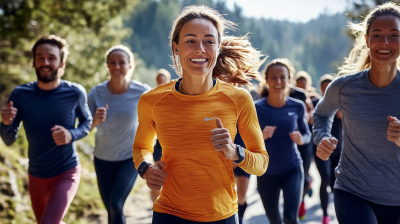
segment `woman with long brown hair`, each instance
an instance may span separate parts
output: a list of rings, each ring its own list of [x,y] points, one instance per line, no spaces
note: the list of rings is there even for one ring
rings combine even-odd
[[[340,224],[360,223],[367,224],[385,224],[400,223],[400,120],[400,101],[398,100],[400,93],[399,57],[400,53],[400,6],[390,2],[375,7],[365,18],[361,24],[350,24],[352,29],[357,38],[353,49],[343,65],[340,69],[339,74],[345,74],[329,84],[323,97],[317,106],[314,115],[314,131],[315,142],[318,146],[316,155],[323,160],[328,160],[330,156],[337,146],[337,139],[331,136],[331,130],[333,118],[338,110],[342,110],[343,130],[343,149],[339,164],[335,170],[336,177],[334,198],[337,217]]]
[[[259,126],[253,101],[247,90],[240,89],[231,84],[248,84],[250,79],[259,77],[258,69],[263,62],[260,52],[254,49],[246,36],[242,37],[224,36],[225,29],[234,28],[234,23],[225,19],[220,13],[206,6],[187,6],[173,23],[170,39],[176,73],[182,78],[160,86],[142,95],[138,105],[139,125],[133,146],[133,158],[140,176],[144,178],[151,189],[162,189],[161,194],[154,204],[153,223],[227,223],[236,223],[237,199],[234,187],[235,183],[232,167],[232,160],[246,172],[260,176],[266,171],[269,160],[263,141],[262,133]],[[152,164],[153,140],[156,133],[163,150],[162,160]],[[232,143],[237,131],[237,126],[248,149]]]

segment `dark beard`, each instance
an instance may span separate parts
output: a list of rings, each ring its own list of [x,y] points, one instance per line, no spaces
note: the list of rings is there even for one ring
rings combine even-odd
[[[55,80],[57,76],[59,68],[58,68],[52,72],[50,76],[46,76],[44,77],[41,75],[39,70],[44,67],[46,66],[43,66],[37,69],[35,68],[36,73],[37,77],[38,80],[44,83],[49,83]],[[47,67],[47,68],[52,69],[51,67]]]

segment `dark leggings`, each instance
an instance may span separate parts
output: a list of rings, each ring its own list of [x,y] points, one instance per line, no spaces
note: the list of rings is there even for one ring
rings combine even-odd
[[[300,153],[301,157],[303,161],[304,178],[303,187],[304,191],[307,192],[310,179],[308,175],[309,169],[312,161],[313,155],[312,151],[313,149],[313,143],[311,139],[311,142],[307,144],[299,146],[299,145],[297,146]]]
[[[133,186],[138,174],[135,168],[134,163],[131,159],[115,162],[105,161],[94,157],[94,163],[95,169],[97,176],[98,185],[101,197],[108,213],[108,223],[113,224],[125,224],[125,217],[123,213],[123,208],[125,201],[131,190]]]
[[[316,166],[321,176],[320,195],[321,206],[323,211],[323,215],[326,216],[328,215],[327,210],[329,199],[328,190],[327,192],[327,187],[330,186],[332,193],[334,188],[333,188],[335,181],[335,174],[334,170],[337,166],[339,162],[340,157],[340,153],[332,154],[328,161],[321,160],[317,155],[316,157],[316,149],[314,149],[314,157]]]
[[[154,210],[153,215],[153,219],[152,224],[200,224],[202,223],[207,224],[236,224],[238,223],[237,216],[236,214],[228,218],[222,220],[211,222],[199,222],[187,220],[170,214],[155,212]]]
[[[282,224],[282,220],[280,216],[279,207],[279,203],[280,191],[283,190],[284,206],[283,218],[285,224],[298,224],[298,211],[300,204],[302,196],[303,190],[303,181],[304,175],[302,166],[291,171],[282,174],[276,175],[264,175],[260,177],[257,177],[257,185],[260,196],[267,216],[271,224]]]
[[[400,224],[400,206],[389,206],[381,205],[373,203],[353,194],[339,189],[335,189],[334,200],[335,207],[337,218],[340,224],[352,224],[356,223],[369,224]]]

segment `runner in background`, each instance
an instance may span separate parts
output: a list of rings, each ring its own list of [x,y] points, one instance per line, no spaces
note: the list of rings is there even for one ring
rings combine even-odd
[[[224,36],[226,29],[234,29],[235,24],[227,20],[217,11],[207,6],[194,5],[185,7],[178,17],[173,23],[170,38],[174,67],[178,75],[182,78],[160,86],[143,94],[138,105],[139,125],[133,148],[133,157],[139,173],[146,181],[148,186],[152,189],[162,190],[153,207],[153,223],[161,224],[212,223],[237,224],[237,199],[232,164],[233,160],[246,172],[256,175],[261,175],[266,171],[269,161],[257,119],[255,107],[250,95],[247,91],[234,86],[234,84],[248,84],[252,78],[260,78],[258,70],[264,61],[260,52],[253,48],[247,36],[240,37]],[[153,140],[156,134],[163,148],[162,160],[152,164]],[[247,148],[234,144],[233,140],[238,128]]]
[[[157,86],[159,86],[170,82],[171,80],[171,74],[165,69],[159,69],[157,72],[156,78]],[[156,139],[156,144],[155,142],[154,150],[153,154],[154,162],[157,162],[161,160],[162,154],[162,148],[160,144],[158,139]],[[153,202],[154,203],[157,198],[158,198],[160,194],[160,190],[152,189],[151,190],[151,198]]]
[[[301,157],[303,161],[303,168],[305,176],[304,181],[304,190],[301,204],[299,210],[298,215],[300,220],[304,220],[306,217],[307,210],[304,202],[304,198],[307,192],[311,198],[312,192],[311,186],[312,180],[311,176],[308,173],[313,158],[312,151],[312,143],[308,143],[310,144],[298,145],[298,149],[300,153]],[[296,80],[294,80],[294,84],[290,85],[290,89],[289,96],[295,99],[300,100],[305,103],[307,111],[305,115],[307,122],[311,122],[314,107],[307,91],[304,89],[296,86]]]
[[[317,156],[323,160],[328,160],[337,147],[338,142],[336,138],[331,135],[331,129],[334,118],[338,110],[342,110],[343,132],[343,149],[339,163],[335,171],[336,178],[335,186],[334,201],[337,218],[340,224],[352,224],[356,223],[371,224],[400,224],[400,120],[400,103],[399,99],[400,87],[399,57],[400,53],[400,6],[392,2],[388,2],[378,6],[371,10],[364,20],[359,24],[350,23],[350,27],[356,36],[354,47],[339,70],[339,75],[343,75],[331,82],[328,86],[323,97],[317,105],[314,115],[314,139],[317,146]]]
[[[131,190],[135,182],[137,175],[135,165],[132,161],[131,149],[138,124],[137,110],[137,106],[139,99],[144,92],[150,89],[148,85],[132,80],[131,77],[135,67],[134,57],[131,51],[127,47],[120,45],[111,47],[106,53],[105,57],[108,70],[110,75],[110,79],[93,87],[88,96],[89,108],[94,117],[91,129],[97,127],[96,138],[96,142],[94,152],[94,164],[97,177],[100,194],[108,214],[108,223],[113,224],[121,224],[125,223],[125,217],[123,213],[123,208],[125,201]]]
[[[283,217],[284,224],[298,224],[298,211],[303,193],[304,174],[302,166],[302,160],[296,145],[301,145],[308,144],[311,139],[311,135],[308,129],[307,122],[305,118],[306,110],[304,103],[302,101],[287,97],[287,90],[289,87],[289,78],[294,72],[294,68],[291,62],[287,59],[273,59],[262,72],[265,76],[266,87],[262,90],[261,94],[263,98],[255,102],[259,124],[263,132],[266,147],[270,156],[274,158],[270,163],[269,167],[265,174],[257,178],[257,187],[268,218],[271,224],[282,224],[282,220],[279,209],[279,204],[280,192],[283,191],[284,206]]]
[[[58,36],[52,35],[42,37],[36,41],[32,49],[33,63],[37,77],[37,81],[18,86],[13,90],[7,105],[2,108],[1,113],[2,121],[0,129],[0,134],[6,145],[11,145],[16,141],[21,120],[23,123],[29,144],[28,154],[29,162],[29,192],[33,209],[38,224],[59,224],[67,211],[77,191],[80,182],[81,168],[75,142],[89,134],[92,118],[87,103],[86,91],[81,85],[60,79],[64,73],[65,66],[69,52],[67,42]],[[77,117],[79,121],[78,127],[75,126]]]

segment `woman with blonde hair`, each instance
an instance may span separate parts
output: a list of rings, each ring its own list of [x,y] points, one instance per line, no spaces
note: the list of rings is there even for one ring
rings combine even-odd
[[[255,104],[260,127],[263,131],[264,142],[270,156],[275,159],[270,161],[268,169],[265,174],[257,178],[257,184],[259,193],[267,216],[271,224],[281,224],[282,220],[279,210],[279,202],[280,192],[283,191],[284,204],[283,219],[285,224],[295,224],[299,223],[298,212],[303,193],[304,173],[302,165],[303,162],[297,146],[308,144],[311,138],[311,134],[308,128],[305,116],[306,112],[305,104],[301,101],[287,96],[287,93],[290,87],[289,83],[290,77],[294,70],[292,63],[286,58],[272,60],[263,71],[265,78],[266,86],[262,92],[262,99],[256,101]]]
[[[125,201],[135,182],[137,174],[132,158],[131,149],[138,124],[137,106],[140,96],[146,91],[150,89],[148,85],[132,80],[131,77],[135,66],[132,52],[126,46],[118,45],[110,48],[105,54],[106,64],[110,75],[110,79],[95,86],[88,94],[88,102],[89,108],[94,118],[91,129],[97,127],[96,138],[96,143],[94,151],[94,164],[97,177],[100,194],[108,213],[108,223],[116,224],[125,223],[125,217],[123,213],[123,208]]]
[[[247,84],[252,78],[259,78],[258,68],[265,60],[260,60],[261,54],[251,46],[247,36],[242,37],[224,36],[225,29],[234,28],[234,23],[225,19],[222,15],[212,8],[203,5],[185,7],[178,17],[173,23],[170,38],[175,70],[181,78],[160,86],[142,95],[139,104],[139,127],[133,146],[133,157],[140,176],[145,179],[151,189],[162,189],[161,194],[154,204],[153,223],[161,224],[166,223],[236,223],[237,199],[235,188],[235,181],[232,168],[232,160],[246,172],[256,175],[262,175],[267,169],[269,158],[262,140],[262,133],[259,127],[254,104],[250,95],[246,90],[240,89],[231,84]],[[152,165],[153,140],[156,133],[164,152],[161,160]],[[248,149],[232,143],[237,131],[236,124]]]
[[[342,110],[343,130],[343,149],[339,164],[335,170],[336,179],[334,199],[337,218],[340,224],[354,223],[373,224],[387,224],[400,223],[400,122],[398,118],[400,114],[400,102],[398,98],[400,94],[399,56],[400,52],[400,6],[391,2],[376,6],[360,24],[349,24],[356,37],[356,44],[338,73],[343,75],[329,84],[323,97],[317,106],[314,115],[314,131],[315,142],[318,146],[316,155],[323,160],[328,160],[338,144],[337,139],[331,136],[331,129],[333,118],[338,110]]]

